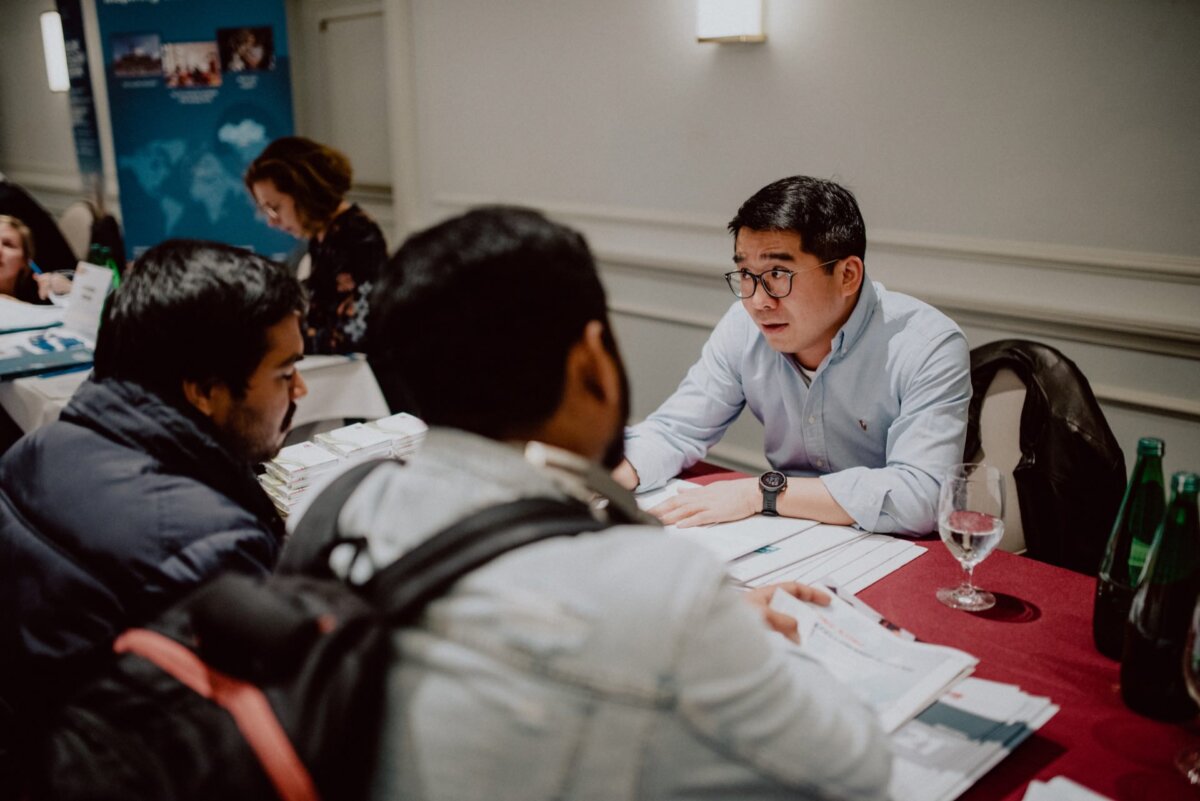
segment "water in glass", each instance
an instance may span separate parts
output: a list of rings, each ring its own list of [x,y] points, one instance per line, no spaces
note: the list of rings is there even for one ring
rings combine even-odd
[[[938,523],[941,539],[963,567],[964,579],[961,585],[939,589],[936,595],[941,602],[953,608],[981,612],[995,605],[993,594],[978,590],[972,583],[972,571],[1000,542],[1004,529],[1004,479],[997,468],[983,464],[961,464],[953,467],[943,481],[939,497]]]

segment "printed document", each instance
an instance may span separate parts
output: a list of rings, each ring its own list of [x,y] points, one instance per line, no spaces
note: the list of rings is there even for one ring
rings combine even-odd
[[[730,561],[787,538],[817,525],[816,521],[794,518],[754,515],[742,520],[706,526],[681,528],[666,525],[665,530],[670,535],[685,539],[705,547],[723,561]],[[648,510],[672,497],[682,489],[695,488],[699,485],[676,479],[660,490],[637,495],[637,501],[640,508]]]
[[[881,725],[889,734],[937,700],[948,688],[970,673],[979,660],[957,649],[901,638],[836,595],[827,607],[800,601],[784,592],[776,592],[771,603],[771,608],[797,619],[801,644],[791,647],[794,651],[818,662],[876,711]]]

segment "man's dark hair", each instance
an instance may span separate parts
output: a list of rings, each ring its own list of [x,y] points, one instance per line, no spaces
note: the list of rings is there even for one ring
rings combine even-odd
[[[606,298],[584,237],[532,210],[508,207],[480,208],[411,236],[397,252],[371,298],[367,349],[376,375],[393,410],[409,409],[432,424],[458,428],[492,438],[513,436],[548,419],[562,400],[568,351],[582,336],[588,321],[604,321],[606,344],[615,356],[617,351],[608,328]]]
[[[267,352],[267,330],[290,314],[304,314],[306,304],[303,288],[285,267],[244,249],[217,243],[188,240],[170,240],[150,249],[136,261],[106,305],[95,351],[94,375],[97,380],[110,378],[132,381],[152,390],[167,400],[182,405],[182,381],[221,382],[238,398],[244,394],[249,379]]]
[[[805,176],[793,176],[776,181],[761,189],[743,203],[728,225],[728,231],[736,237],[740,229],[747,228],[753,231],[792,231],[800,236],[802,250],[815,256],[822,262],[854,256],[864,259],[866,246],[865,224],[852,192],[834,182]],[[826,265],[826,272],[831,273],[834,265]]]

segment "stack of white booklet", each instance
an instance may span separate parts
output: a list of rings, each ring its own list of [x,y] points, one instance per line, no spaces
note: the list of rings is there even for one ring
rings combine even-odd
[[[782,581],[799,581],[810,584],[830,583],[849,593],[856,593],[925,552],[925,548],[909,541],[865,532],[851,527],[820,524],[813,520],[756,515],[742,520],[709,526],[682,528],[667,526],[667,532],[707,548],[724,561],[730,562],[729,571],[733,578],[751,587]],[[662,489],[638,495],[639,507],[649,510],[684,489],[697,486],[685,481],[674,481]]]
[[[260,483],[282,516],[286,518],[310,488],[342,462],[375,458],[404,458],[411,455],[422,443],[429,428],[423,421],[409,414],[401,413],[365,423],[357,423],[315,435],[312,440],[283,448],[276,457],[263,465],[265,472],[259,476]]]
[[[428,432],[428,428],[424,421],[408,413],[398,413],[366,424],[370,427],[377,429],[390,437],[392,445],[392,456],[398,459],[403,459],[409,456],[418,448]]]
[[[1029,695],[1016,686],[968,677],[978,660],[962,650],[916,641],[911,634],[898,630],[855,598],[834,593],[829,607],[804,603],[780,591],[772,599],[771,607],[797,619],[801,643],[792,651],[819,662],[873,709],[890,739],[895,759],[889,796],[895,801],[953,801],[1059,710],[1048,698]]]
[[[358,459],[381,458],[392,455],[393,449],[392,436],[377,428],[361,423],[357,423],[314,435],[313,442],[343,458]]]
[[[960,682],[935,703],[896,731],[890,739],[895,757],[890,793],[893,801],[952,801],[975,783],[1053,716],[1060,709],[1047,698],[1027,694],[1016,686],[971,677]]]
[[[282,448],[275,458],[264,464],[265,471],[259,478],[261,484],[284,518],[316,479],[333,470],[344,458],[311,442],[303,442]]]

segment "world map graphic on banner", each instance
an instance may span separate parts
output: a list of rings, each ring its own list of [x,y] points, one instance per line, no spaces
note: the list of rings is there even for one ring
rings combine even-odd
[[[275,259],[285,259],[299,243],[265,225],[241,179],[245,169],[272,139],[294,133],[284,1],[278,0],[98,0],[97,11],[104,56],[120,197],[129,259],[165,239],[182,237],[205,239],[246,247]]]

